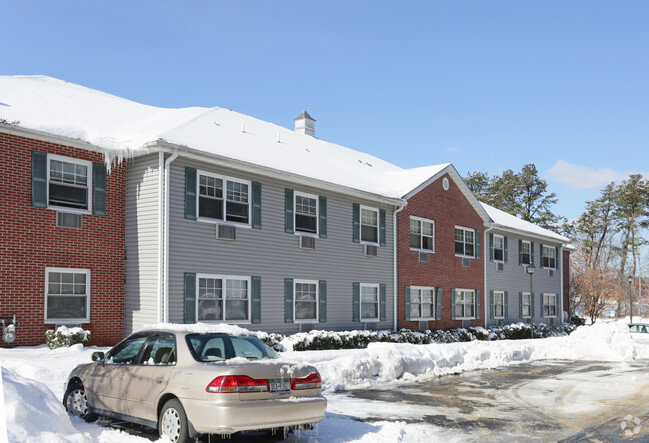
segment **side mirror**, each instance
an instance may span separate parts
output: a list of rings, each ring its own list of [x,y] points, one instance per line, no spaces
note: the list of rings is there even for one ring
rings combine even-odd
[[[103,363],[105,358],[105,354],[102,352],[93,352],[91,357],[92,361],[98,362],[102,362]]]

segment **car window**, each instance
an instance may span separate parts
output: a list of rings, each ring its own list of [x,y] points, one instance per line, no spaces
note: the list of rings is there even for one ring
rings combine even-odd
[[[109,352],[107,356],[107,363],[120,364],[132,364],[140,352],[149,334],[138,334],[129,337],[117,345],[111,350]]]
[[[151,337],[147,343],[140,362],[145,365],[172,365],[176,363],[175,348],[175,339],[174,335],[166,333],[161,334],[156,334]]]
[[[263,350],[257,347],[253,341],[249,340],[250,337],[232,337],[232,343],[234,350],[235,356],[240,357],[251,359],[260,359],[265,357]]]
[[[635,325],[629,325],[629,328],[630,332],[637,332],[637,326]]]
[[[269,358],[273,359],[278,357],[276,353],[257,337],[251,336],[231,336],[226,334],[215,333],[211,334],[187,334],[186,339],[193,357],[197,360],[203,362],[219,361],[236,357],[244,357],[252,360]]]

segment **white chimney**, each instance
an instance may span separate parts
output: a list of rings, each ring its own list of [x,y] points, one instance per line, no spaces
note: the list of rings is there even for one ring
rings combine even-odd
[[[304,110],[299,116],[295,118],[295,132],[305,134],[314,137],[315,133],[314,124],[316,120],[309,115],[306,110]]]

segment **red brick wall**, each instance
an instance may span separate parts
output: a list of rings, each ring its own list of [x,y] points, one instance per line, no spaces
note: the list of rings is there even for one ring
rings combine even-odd
[[[82,230],[56,227],[56,211],[31,206],[31,151],[35,150],[95,162],[104,162],[103,155],[85,150],[8,134],[0,133],[0,317],[7,317],[16,313],[21,326],[16,329],[16,340],[13,345],[32,345],[45,343],[44,333],[55,325],[44,323],[45,287],[45,267],[79,268],[90,269],[90,322],[82,324],[83,328],[91,331],[91,343],[98,345],[113,345],[123,336],[124,311],[125,203],[126,171],[125,165],[113,165],[107,176],[107,216],[83,215]],[[0,340],[0,346],[8,345]]]
[[[405,321],[405,286],[431,286],[443,289],[442,315],[441,320],[429,322],[428,326],[430,330],[460,328],[463,320],[451,320],[451,289],[458,288],[480,290],[480,319],[471,320],[471,326],[479,326],[484,324],[484,276],[483,251],[480,252],[480,259],[471,259],[469,267],[463,267],[461,258],[455,256],[455,243],[454,230],[456,225],[479,230],[481,238],[484,233],[483,220],[459,189],[450,176],[446,173],[450,186],[447,192],[442,188],[442,176],[408,200],[408,206],[398,214],[398,328],[418,329],[419,321]],[[419,262],[419,252],[409,250],[410,215],[435,220],[435,254],[429,254],[429,262]],[[482,237],[480,247],[484,248]]]

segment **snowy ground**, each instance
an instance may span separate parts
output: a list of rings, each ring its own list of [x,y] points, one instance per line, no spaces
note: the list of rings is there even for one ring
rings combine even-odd
[[[543,360],[586,360],[626,362],[649,358],[649,345],[633,340],[624,322],[599,322],[594,325],[580,327],[570,336],[545,339],[420,345],[376,343],[363,350],[288,352],[281,357],[299,362],[309,362],[318,368],[323,378],[325,393],[329,401],[327,417],[315,430],[290,436],[289,441],[315,442],[462,441],[464,436],[430,425],[393,422],[394,408],[399,408],[399,417],[418,416],[421,412],[419,407],[355,399],[339,392],[350,389],[369,389],[426,380],[444,375]],[[0,387],[0,416],[6,417],[6,431],[9,441],[76,442],[144,442],[148,440],[114,429],[86,423],[66,414],[61,403],[68,374],[76,364],[89,362],[91,353],[99,348],[77,346],[52,350],[44,346],[0,349],[1,382]],[[372,417],[385,417],[385,421],[360,422],[354,418],[366,418],[370,413]],[[0,443],[3,439],[4,423],[0,419]]]

